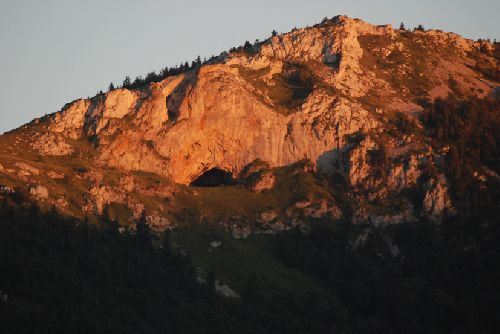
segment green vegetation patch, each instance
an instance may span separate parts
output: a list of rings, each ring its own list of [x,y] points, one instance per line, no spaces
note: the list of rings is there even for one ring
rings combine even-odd
[[[271,83],[268,84],[262,77],[270,72],[268,67],[257,70],[250,69],[237,65],[232,66],[238,68],[239,74],[247,81],[251,84],[262,94],[268,97],[278,112],[286,115],[297,110],[312,91],[312,85],[311,74],[305,66],[297,64],[286,64],[282,73],[274,74]]]
[[[174,249],[183,250],[190,256],[201,277],[206,279],[209,272],[215,273],[215,278],[240,293],[245,290],[249,276],[254,275],[259,279],[261,289],[267,294],[274,295],[280,293],[299,295],[305,295],[313,291],[320,292],[320,288],[318,282],[307,275],[292,268],[288,268],[277,258],[277,247],[274,236],[264,235],[253,235],[246,239],[233,239],[230,234],[222,227],[216,224],[194,224],[189,226],[185,226],[171,232],[172,242]]]
[[[444,47],[439,46],[431,37],[419,34],[408,32],[403,32],[401,36],[393,39],[385,35],[367,35],[359,36],[358,40],[364,51],[361,63],[364,67],[375,72],[378,77],[390,83],[395,90],[400,91],[405,87],[409,90],[409,94],[415,101],[427,98],[429,90],[436,86],[430,79],[432,70],[436,67],[439,62],[435,55],[442,55],[445,57],[450,57],[455,54],[455,50],[449,46]],[[384,50],[391,50],[387,56],[382,55]],[[403,46],[400,51],[398,43]]]

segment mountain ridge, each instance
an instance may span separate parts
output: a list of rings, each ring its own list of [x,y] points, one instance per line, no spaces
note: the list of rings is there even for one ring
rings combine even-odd
[[[60,111],[42,118],[2,136],[4,165],[0,170],[0,179],[5,188],[27,187],[32,196],[42,203],[54,205],[72,215],[101,214],[105,206],[117,204],[136,217],[146,208],[155,214],[149,219],[162,228],[171,225],[175,215],[169,213],[177,204],[164,204],[162,197],[175,201],[180,188],[196,198],[196,191],[181,185],[189,185],[209,170],[219,169],[238,179],[245,168],[257,160],[267,162],[269,172],[254,175],[263,191],[273,191],[276,171],[308,159],[313,163],[304,170],[332,176],[341,175],[354,190],[349,190],[361,202],[384,200],[418,185],[425,166],[432,160],[438,171],[423,196],[421,213],[409,200],[383,215],[372,215],[373,205],[362,204],[353,209],[352,221],[363,221],[369,218],[382,223],[412,219],[421,214],[438,221],[445,212],[453,211],[446,174],[439,162],[447,153],[435,152],[422,128],[421,118],[429,102],[452,95],[458,99],[483,98],[496,92],[498,81],[498,45],[483,41],[470,41],[450,32],[397,30],[388,25],[375,27],[361,20],[338,16],[312,27],[297,29],[256,44],[224,53],[200,67],[135,89],[119,88],[89,99],[78,99],[68,104]],[[323,189],[319,196],[307,194],[311,215],[341,218],[339,199]],[[275,212],[264,207],[259,210],[274,223],[280,223],[298,202],[287,197]],[[370,156],[383,150],[388,155],[382,163],[389,172],[379,177],[375,175]],[[155,183],[142,188],[136,184],[144,181],[144,175]],[[222,220],[227,221],[236,216],[234,212],[223,214]],[[401,131],[401,124],[411,124],[411,131]],[[16,145],[23,148],[22,156],[12,150]],[[76,191],[67,189],[71,183],[79,185]],[[152,199],[143,200],[146,192]],[[134,197],[130,192],[143,193]]]

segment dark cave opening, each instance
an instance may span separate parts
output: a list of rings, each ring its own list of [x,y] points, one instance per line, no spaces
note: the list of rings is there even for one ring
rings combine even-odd
[[[218,168],[213,168],[208,170],[198,177],[191,182],[191,186],[200,187],[214,187],[226,185],[231,185],[235,184],[235,180],[233,178],[232,173],[226,171]]]

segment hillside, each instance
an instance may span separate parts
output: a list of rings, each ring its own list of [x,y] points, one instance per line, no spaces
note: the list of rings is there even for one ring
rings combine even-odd
[[[497,217],[500,166],[497,130],[500,128],[500,44],[487,41],[471,41],[453,33],[420,29],[393,29],[390,25],[377,26],[341,15],[313,26],[273,35],[269,39],[232,49],[204,63],[66,104],[62,109],[0,136],[0,221],[6,229],[2,249],[5,267],[13,274],[0,282],[0,289],[11,286],[14,294],[24,290],[15,285],[16,277],[27,277],[27,272],[16,259],[51,250],[58,272],[71,272],[65,282],[86,285],[93,297],[85,300],[84,311],[94,315],[92,308],[97,298],[111,308],[104,310],[115,322],[125,304],[116,286],[105,301],[98,283],[78,275],[88,223],[94,234],[91,248],[93,269],[133,290],[133,271],[122,272],[112,264],[116,258],[129,267],[143,262],[145,271],[154,271],[154,263],[164,262],[151,283],[138,289],[148,296],[141,299],[136,294],[127,297],[140,305],[157,305],[171,312],[171,291],[160,286],[166,272],[180,288],[178,297],[205,306],[214,304],[219,313],[211,324],[204,322],[211,312],[201,311],[198,321],[183,318],[193,309],[187,308],[178,312],[183,319],[174,330],[206,325],[215,330],[225,321],[231,325],[225,331],[240,330],[242,318],[249,332],[277,332],[310,328],[312,332],[471,332],[478,329],[491,330],[491,313],[498,308],[494,293],[486,297],[480,285],[492,288],[500,270],[491,262],[498,255],[498,218]],[[22,301],[14,305],[29,313],[49,300],[46,295],[28,295],[27,310]],[[159,330],[164,324],[152,315],[138,317],[143,332]],[[219,294],[229,297],[215,302],[203,286],[216,274]],[[151,231],[146,257],[134,242],[145,229]],[[44,274],[53,277],[43,258],[36,256],[34,262]],[[48,247],[67,247],[75,263]],[[53,280],[40,282],[40,291],[54,291]],[[30,245],[25,251],[8,240],[20,238]],[[166,305],[154,297],[158,291],[167,295]],[[68,244],[58,246],[56,234],[68,238]],[[100,318],[86,328],[99,328],[106,321]],[[475,323],[481,317],[466,310],[481,309],[483,322]],[[279,330],[279,318],[291,322]],[[167,257],[164,253],[165,239],[171,248]],[[181,263],[184,267],[174,270],[170,266]],[[21,281],[26,290],[32,283]],[[257,293],[248,292],[258,285]]]
[[[99,215],[105,206],[114,207],[124,223],[139,217],[144,207],[151,216],[149,221],[160,229],[177,224],[179,212],[185,203],[196,202],[190,209],[224,222],[243,214],[254,219],[268,209],[257,203],[271,203],[278,216],[287,214],[296,205],[309,207],[318,216],[327,214],[335,218],[345,215],[355,220],[399,221],[422,216],[438,221],[445,210],[452,211],[453,205],[448,195],[449,179],[442,162],[446,156],[445,142],[434,143],[424,121],[428,107],[435,99],[452,97],[460,101],[491,96],[498,87],[498,44],[471,41],[454,34],[437,31],[418,31],[396,30],[389,26],[374,26],[360,20],[339,16],[317,25],[276,36],[247,48],[241,48],[223,54],[200,67],[135,89],[116,89],[101,95],[68,103],[61,111],[44,117],[0,137],[0,184],[30,194],[46,207],[55,205],[62,213],[78,217]],[[205,212],[218,206],[210,194],[211,209],[205,209],[205,190],[185,187],[213,168],[233,179],[243,181],[242,172],[259,161],[265,162],[265,173],[258,167],[257,183],[268,192],[255,194],[240,186],[233,190],[250,208],[250,212],[229,208],[214,218]],[[280,168],[304,160],[311,160],[311,171],[330,176],[339,174],[351,188],[349,196],[358,201],[343,213],[338,204],[346,199],[335,198],[330,186],[314,194],[312,188],[292,197],[273,185]],[[418,186],[425,166],[435,164],[435,172],[417,212],[414,203],[399,195]],[[370,154],[383,151],[385,156],[380,168],[387,172],[379,176],[370,162]],[[481,176],[497,178],[495,171],[479,166]],[[399,203],[380,203],[396,196]]]

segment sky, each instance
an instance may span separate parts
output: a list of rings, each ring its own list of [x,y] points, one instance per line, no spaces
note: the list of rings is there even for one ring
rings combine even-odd
[[[15,128],[36,118],[60,110],[65,103],[83,97],[93,96],[97,91],[106,89],[110,82],[121,83],[126,75],[133,77],[195,59],[199,55],[204,58],[243,44],[247,40],[266,39],[274,28],[279,32],[287,32],[293,28],[311,25],[340,14],[363,19],[374,24],[392,24],[397,26],[403,21],[408,28],[421,24],[425,27],[455,32],[472,39],[485,38],[500,39],[500,0],[478,0],[474,1],[454,0],[342,0],[213,0],[209,1],[145,0],[0,0],[0,133]]]

